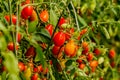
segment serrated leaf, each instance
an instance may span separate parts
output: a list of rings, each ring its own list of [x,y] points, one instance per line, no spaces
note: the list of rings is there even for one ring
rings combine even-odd
[[[37,19],[36,21],[29,22],[28,27],[28,32],[31,33],[35,31],[36,30],[36,26],[38,23]]]
[[[51,8],[50,10],[50,23],[54,26],[58,25],[57,24],[58,19],[56,14]]]

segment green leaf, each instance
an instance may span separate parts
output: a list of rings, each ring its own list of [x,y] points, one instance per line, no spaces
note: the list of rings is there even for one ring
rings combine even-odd
[[[103,33],[107,39],[110,39],[110,36],[106,28],[105,27],[101,27]]]
[[[67,66],[73,65],[72,64],[73,61],[72,60],[68,60],[65,64]]]
[[[14,74],[18,74],[19,73],[18,64],[18,60],[17,60],[12,52],[2,52],[2,54],[5,60],[4,59],[4,64],[7,69],[9,73]]]
[[[6,78],[7,72],[5,70],[2,74],[2,80],[6,80]]]
[[[0,49],[1,51],[5,51],[7,47],[7,44],[4,36],[0,36]]]
[[[36,29],[36,27],[38,23],[37,19],[36,21],[29,22],[28,27],[28,32],[31,33],[35,31]]]
[[[46,61],[44,57],[45,57],[43,52],[42,51],[41,47],[38,45],[37,47],[36,45],[36,50],[37,54],[35,58],[36,63],[37,61],[41,61],[42,66],[45,67],[45,65]]]
[[[73,68],[70,73],[70,76],[74,75],[75,71],[76,71],[75,68]]]
[[[55,12],[51,9],[50,10],[50,23],[54,26],[58,25],[57,24],[58,18]]]
[[[77,15],[78,19],[78,20],[83,26],[87,26],[87,24],[83,18],[81,16]]]

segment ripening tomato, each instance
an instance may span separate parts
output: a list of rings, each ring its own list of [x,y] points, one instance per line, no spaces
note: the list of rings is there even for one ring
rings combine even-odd
[[[100,51],[98,48],[95,48],[93,52],[94,53],[98,56],[98,54],[99,56],[101,52]]]
[[[61,17],[58,24],[59,28],[62,28],[62,26],[65,22],[66,24],[66,21],[64,17]]]
[[[33,7],[31,6],[27,6],[24,8],[23,9],[21,12],[21,15],[23,19],[27,19],[31,16],[33,11]]]
[[[51,36],[52,36],[53,30],[53,25],[49,24],[45,27],[46,31],[47,29],[50,35]]]
[[[76,62],[78,62],[80,64],[83,62],[82,59],[77,59]]]
[[[74,40],[70,40],[65,46],[64,51],[66,55],[70,57],[74,57],[76,54],[76,46]]]
[[[87,54],[89,51],[89,47],[87,45],[87,47],[83,49],[82,54],[88,55]]]
[[[80,63],[82,64],[79,64],[78,68],[79,67],[80,70],[81,68],[83,70],[85,68],[85,64],[84,63]]]
[[[36,67],[34,67],[33,70],[34,73],[37,73],[38,72],[38,68]]]
[[[81,30],[80,35],[82,35],[86,33],[87,32],[87,28],[84,28],[86,29]]]
[[[38,73],[36,73],[32,75],[31,80],[38,80]]]
[[[113,59],[114,57],[115,59],[116,53],[114,49],[113,49],[112,48],[109,52],[109,58]]]
[[[18,66],[20,70],[20,71],[24,71],[25,69],[25,64],[22,62],[18,62]]]
[[[35,49],[33,46],[31,46],[27,49],[27,53],[26,51],[25,56],[29,58],[34,57],[35,57],[36,54]]]
[[[40,15],[39,15],[42,22],[47,22],[49,18],[49,15],[47,10],[42,10],[44,11],[41,11]]]
[[[14,43],[13,42],[9,42],[7,48],[12,51],[14,51]],[[18,50],[18,44],[16,44],[16,50]]]
[[[93,54],[91,53],[90,52],[87,56],[87,60],[90,61],[93,59]]]
[[[57,32],[53,38],[53,41],[56,46],[62,46],[64,44],[65,40],[65,34],[62,32],[58,32],[58,34]]]
[[[113,62],[110,62],[111,67],[114,68],[116,64],[115,65],[115,61],[111,61]]]
[[[37,14],[35,10],[33,10],[31,15],[29,19],[30,21],[34,21],[38,20]]]
[[[18,18],[14,15],[12,15],[12,22],[15,26],[17,19]],[[8,15],[6,15],[5,18],[8,23],[10,23],[10,16]]]
[[[20,42],[21,40],[22,35],[21,34],[19,31],[17,34],[17,42]]]
[[[88,48],[88,42],[84,41],[83,43],[82,41],[82,47],[84,50],[87,46]]]
[[[96,60],[94,60],[90,62],[90,67],[97,67],[98,65],[98,61]]]
[[[58,55],[60,51],[59,52],[60,47],[55,45],[54,46],[52,49],[53,56],[54,55]]]
[[[38,66],[37,65],[38,71],[38,73],[44,72],[42,71],[44,70],[41,64]]]

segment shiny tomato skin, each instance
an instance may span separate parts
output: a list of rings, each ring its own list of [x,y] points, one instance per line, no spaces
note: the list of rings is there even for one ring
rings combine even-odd
[[[38,80],[38,73],[36,73],[32,75],[31,80]]]
[[[22,35],[21,34],[19,31],[17,34],[17,42],[20,42],[21,40]]]
[[[33,7],[31,6],[27,6],[24,8],[23,9],[21,12],[21,15],[23,19],[27,19],[31,16],[33,11]]]
[[[23,62],[19,62],[18,65],[18,66],[20,70],[20,71],[24,71],[25,69],[25,64]]]
[[[115,50],[113,49],[112,48],[109,52],[109,58],[111,59],[115,58],[116,54]]]
[[[66,23],[66,21],[64,17],[61,17],[59,21],[58,25],[61,29],[62,25],[62,24]]]
[[[52,36],[53,30],[53,25],[49,24],[45,27],[46,31],[47,29],[50,35],[51,36]]]
[[[57,32],[53,38],[53,41],[56,46],[62,46],[64,44],[65,40],[65,34],[62,32],[58,32],[58,34]]]
[[[42,10],[44,11],[41,11],[40,15],[39,15],[42,22],[47,22],[49,18],[49,15],[47,10]]]
[[[12,51],[14,51],[14,43],[13,42],[9,42],[7,48]],[[16,50],[18,50],[18,45],[16,43]]]
[[[58,55],[59,53],[59,51],[60,47],[55,45],[54,46],[52,49],[53,56],[54,55]]]
[[[74,40],[70,40],[65,46],[64,51],[66,55],[70,57],[74,57],[76,54],[76,46]]]
[[[17,21],[17,16],[13,15],[12,16],[12,23],[15,25]],[[10,16],[8,15],[6,15],[5,18],[8,23],[10,23]]]

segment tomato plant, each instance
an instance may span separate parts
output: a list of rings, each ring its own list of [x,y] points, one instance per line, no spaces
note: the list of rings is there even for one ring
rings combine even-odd
[[[119,17],[120,9],[119,5],[120,1],[118,0],[61,0],[0,0],[0,80],[119,80],[120,78],[120,50],[120,15]]]

